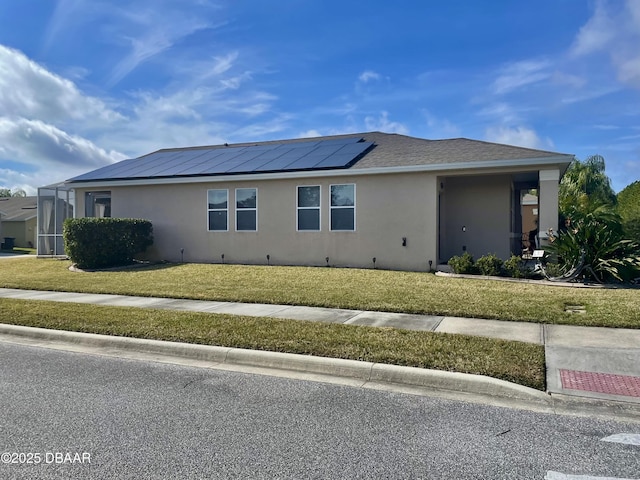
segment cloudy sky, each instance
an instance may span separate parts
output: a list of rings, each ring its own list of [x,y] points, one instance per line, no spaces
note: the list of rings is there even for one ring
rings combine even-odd
[[[0,2],[0,188],[22,188],[33,194],[35,189],[122,159],[138,156],[161,148],[276,139],[378,130],[432,139],[465,137],[575,154],[581,160],[593,154],[603,155],[616,192],[640,177],[640,0],[589,1],[585,0],[488,1],[286,0],[271,1],[253,0],[22,0]]]

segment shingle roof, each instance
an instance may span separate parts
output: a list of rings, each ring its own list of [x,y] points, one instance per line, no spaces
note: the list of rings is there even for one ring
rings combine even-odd
[[[0,209],[3,213],[1,220],[4,222],[9,221],[25,221],[37,216],[37,197],[32,196],[30,197],[4,197],[0,198]]]
[[[232,173],[263,173],[258,171],[239,172],[232,164],[228,171],[221,170],[215,153],[221,149],[231,149],[240,151],[245,147],[270,147],[301,143],[340,141],[347,139],[357,139],[374,145],[345,166],[352,170],[371,168],[420,166],[425,165],[441,165],[446,168],[456,164],[492,161],[511,161],[556,158],[560,157],[559,163],[569,164],[573,155],[462,138],[435,140],[422,139],[403,135],[378,132],[366,132],[350,134],[319,137],[192,147],[162,149],[135,159],[126,160],[71,179],[70,182],[99,180],[193,176],[180,173],[179,158],[193,157],[199,151],[203,151],[203,158],[211,157],[210,163],[215,168],[207,170],[207,163],[202,164],[202,172],[195,175],[222,175]],[[317,170],[321,167],[300,168],[300,170]],[[171,167],[170,171],[163,167],[168,163]],[[291,167],[277,171],[292,171]],[[162,168],[155,166],[162,161]]]
[[[365,168],[422,165],[446,165],[450,164],[499,160],[511,160],[545,158],[566,155],[569,163],[574,156],[559,153],[462,138],[435,140],[428,140],[397,134],[389,134],[377,132],[362,134],[366,141],[373,141],[377,145],[373,150],[356,164],[353,168]]]

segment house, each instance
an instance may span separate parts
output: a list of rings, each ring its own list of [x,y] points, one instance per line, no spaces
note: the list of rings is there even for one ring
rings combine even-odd
[[[33,196],[25,197],[4,197],[0,198],[0,211],[2,211],[2,229],[0,234],[2,238],[14,238],[13,244],[17,247],[32,248],[36,245],[37,232],[36,228],[37,212],[37,197]]]
[[[522,228],[521,193],[536,188],[539,194],[538,216],[542,233],[549,228],[558,229],[558,181],[572,160],[571,155],[465,139],[428,140],[396,134],[369,132],[356,134],[199,147],[163,149],[138,158],[125,160],[73,178],[54,188],[74,197],[76,216],[147,218],[153,223],[155,241],[147,256],[156,260],[253,264],[324,265],[426,271],[467,250],[477,258],[490,252],[507,259],[512,252],[521,253]]]

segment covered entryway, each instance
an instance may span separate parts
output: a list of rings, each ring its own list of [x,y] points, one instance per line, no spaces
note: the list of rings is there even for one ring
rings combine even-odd
[[[442,177],[438,179],[439,187],[439,264],[445,264],[453,256],[468,252],[476,259],[487,254],[495,254],[504,260],[509,258],[511,254],[522,255],[524,246],[523,239],[539,226],[538,232],[534,232],[533,238],[536,246],[544,245],[547,237],[546,232],[550,229],[557,230],[558,212],[558,184],[560,175],[558,169],[486,175],[474,174]]]

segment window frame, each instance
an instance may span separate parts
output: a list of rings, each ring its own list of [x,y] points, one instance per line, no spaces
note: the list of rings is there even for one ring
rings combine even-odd
[[[217,189],[207,189],[207,232],[229,232],[229,189],[215,188]],[[226,194],[226,202],[227,206],[225,209],[215,208],[209,208],[209,191],[224,191]],[[222,212],[223,210],[226,214],[226,229],[211,229],[210,218],[209,216],[210,212]]]
[[[356,210],[357,200],[356,187],[356,183],[341,183],[339,184],[330,184],[329,189],[329,227],[330,231],[337,232],[355,232],[357,227],[356,220]],[[347,185],[353,185],[353,206],[332,206],[332,188],[335,186],[344,186]],[[333,211],[340,209],[353,209],[353,229],[332,229],[332,221]]]
[[[104,190],[96,191],[90,190],[92,191],[85,191],[84,198],[84,216],[88,218],[111,218],[112,216],[111,212],[112,208],[112,195],[110,190]],[[105,205],[104,215],[100,217],[96,215],[96,205]],[[88,207],[92,208],[91,209],[90,215],[88,215]],[[102,202],[108,199],[107,203]]]
[[[296,196],[295,200],[296,204],[296,232],[322,232],[322,190],[321,185],[296,185]],[[300,188],[308,188],[310,187],[314,187],[318,188],[319,197],[317,206],[309,207],[299,207],[299,194]],[[300,229],[299,224],[299,210],[318,210],[318,229]]]
[[[253,232],[258,232],[258,187],[236,187],[234,193],[235,215],[235,231],[240,233]],[[253,211],[255,215],[255,229],[250,230],[246,229],[239,230],[238,226],[238,212],[246,212],[248,211]],[[238,190],[255,190],[255,207],[238,207]]]

